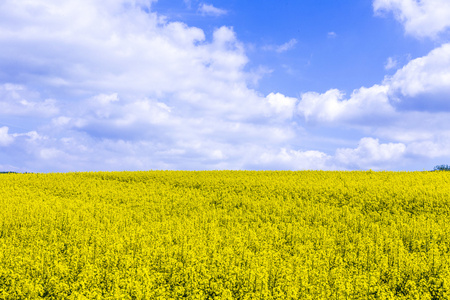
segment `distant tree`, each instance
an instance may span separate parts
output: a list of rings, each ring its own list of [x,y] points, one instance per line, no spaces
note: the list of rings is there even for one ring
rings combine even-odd
[[[439,165],[435,166],[433,171],[450,171],[450,166],[448,165]]]

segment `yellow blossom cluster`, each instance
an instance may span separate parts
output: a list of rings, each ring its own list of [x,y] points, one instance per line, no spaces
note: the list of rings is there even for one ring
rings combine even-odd
[[[450,172],[377,172],[271,171],[148,171],[144,172],[103,172],[32,174],[0,174],[0,299],[286,299],[450,299]]]

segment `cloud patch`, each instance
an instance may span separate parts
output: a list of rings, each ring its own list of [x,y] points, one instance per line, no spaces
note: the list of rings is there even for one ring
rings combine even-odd
[[[275,50],[278,54],[279,53],[285,52],[294,48],[297,43],[297,41],[296,39],[292,39],[287,42],[277,47],[276,48]]]
[[[254,166],[258,166],[258,168],[272,170],[313,170],[334,169],[330,164],[332,157],[322,152],[313,150],[305,151],[282,148],[278,151],[264,152],[254,161]]]
[[[9,128],[4,126],[2,127],[0,127],[0,146],[4,147],[9,145],[14,141],[14,137],[12,135],[8,134]]]
[[[332,31],[327,33],[327,37],[333,39],[337,37],[337,34],[334,32]]]
[[[203,3],[199,6],[198,10],[202,15],[209,16],[220,16],[225,15],[229,12],[227,10],[218,8],[210,4]]]
[[[29,91],[25,86],[21,85],[5,83],[7,84],[0,84],[0,116],[22,116],[39,115],[42,117],[47,117],[55,115],[59,112],[55,99],[49,99],[41,100],[38,93]]]
[[[278,115],[284,119],[289,119],[293,117],[295,111],[295,107],[298,100],[296,98],[288,97],[280,93],[270,93],[270,94],[266,96],[268,103],[274,112]]]
[[[425,140],[414,142],[408,145],[408,152],[413,155],[421,157],[430,158],[435,158],[446,157],[450,156],[450,133],[446,132],[445,134],[437,134],[437,136],[429,140]]]
[[[280,45],[266,45],[262,47],[263,50],[268,51],[274,51],[278,53],[282,53],[293,49],[295,48],[295,45],[299,42],[294,38],[285,43]]]
[[[395,68],[397,66],[398,62],[394,58],[390,57],[389,56],[384,66],[385,70],[389,70]]]
[[[417,58],[412,60],[392,76],[388,76],[384,79],[383,84],[389,86],[389,94],[392,99],[397,101],[393,103],[398,103],[399,108],[409,109],[430,110],[450,110],[450,103],[447,98],[450,93],[450,43],[446,43],[428,53],[426,56]]]
[[[385,167],[389,168],[390,164],[398,163],[398,162],[405,153],[406,149],[405,145],[401,143],[380,143],[378,139],[370,138],[362,138],[359,143],[357,148],[353,149],[346,148],[338,149],[336,151],[335,157],[337,162],[351,169],[368,169],[368,168],[376,170]]]
[[[23,124],[24,129],[0,123],[1,164],[24,171],[64,171],[173,169],[333,169],[386,168],[410,155],[436,157],[447,154],[437,148],[448,146],[448,138],[442,128],[448,128],[448,115],[438,115],[427,111],[412,112],[398,105],[407,101],[432,101],[443,104],[436,96],[448,95],[449,48],[446,44],[421,58],[414,59],[380,84],[356,89],[348,96],[338,89],[330,89],[324,93],[308,92],[296,98],[275,91],[264,95],[249,87],[267,70],[259,70],[255,74],[247,71],[248,58],[243,44],[232,27],[222,26],[209,33],[181,22],[172,22],[152,11],[150,1],[108,0],[106,5],[101,1],[68,0],[63,3],[51,0],[20,1],[4,0],[0,12],[0,113],[2,121]],[[356,148],[348,147],[348,139],[336,137],[337,151],[316,147],[307,147],[309,127],[312,123],[322,131],[330,128],[353,127],[359,136],[352,136]],[[294,48],[298,40],[293,39],[281,45],[272,45],[267,50],[283,53]],[[224,11],[206,3],[199,7],[199,13],[215,16],[223,15]],[[423,128],[417,136],[406,131],[414,126]],[[388,137],[392,142],[380,142],[380,137]],[[425,118],[418,125],[417,118]]]
[[[450,27],[450,2],[447,0],[373,0],[373,8],[376,14],[380,15],[385,12],[392,12],[395,18],[404,26],[406,33],[418,38],[422,38],[426,37],[435,38],[441,33],[447,31]]]
[[[337,89],[332,89],[322,94],[314,92],[303,93],[297,107],[298,114],[308,122],[321,123],[344,122],[358,122],[365,121],[376,118],[384,118],[390,115],[394,114],[394,110],[390,103],[387,95],[388,87],[383,85],[375,85],[369,88],[363,87],[354,91],[348,99],[344,99],[345,94]]]

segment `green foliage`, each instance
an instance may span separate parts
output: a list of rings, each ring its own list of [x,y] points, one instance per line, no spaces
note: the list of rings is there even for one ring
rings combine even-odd
[[[438,165],[434,167],[434,171],[450,171],[450,166],[448,165]]]
[[[50,174],[11,174],[0,179],[0,299],[298,299],[450,299],[450,223],[448,217],[450,210],[450,172],[252,172],[230,171],[193,172],[177,171],[152,171],[148,172],[117,172]]]

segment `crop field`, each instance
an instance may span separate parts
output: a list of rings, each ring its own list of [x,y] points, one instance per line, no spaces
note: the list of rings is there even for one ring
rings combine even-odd
[[[122,172],[26,174],[0,174],[0,299],[335,299],[450,299],[450,172],[394,172],[254,171],[149,171],[145,172]]]

